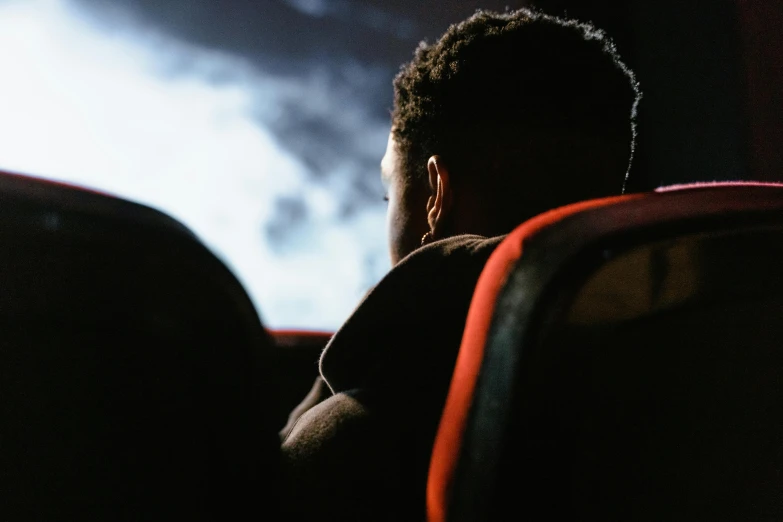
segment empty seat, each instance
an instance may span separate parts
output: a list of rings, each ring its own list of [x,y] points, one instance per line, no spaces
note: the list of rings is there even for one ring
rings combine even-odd
[[[494,253],[479,281],[433,453],[428,486],[429,522],[489,520],[712,520],[781,520],[783,512],[783,188],[776,185],[729,183],[684,187],[580,203],[546,213],[518,227]]]
[[[232,274],[183,226],[160,212],[120,199],[39,180],[0,174],[0,490],[0,519],[11,522],[41,520],[224,520],[249,514],[259,520],[278,517],[279,420],[265,421],[275,396],[266,379],[269,340],[247,295]]]

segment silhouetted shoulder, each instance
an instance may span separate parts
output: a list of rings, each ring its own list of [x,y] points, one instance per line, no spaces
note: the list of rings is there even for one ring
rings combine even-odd
[[[282,446],[296,507],[305,518],[316,517],[322,520],[378,519],[377,505],[387,506],[384,520],[419,520],[424,518],[424,491],[430,452],[459,348],[468,309],[477,280],[489,256],[502,239],[464,235],[438,241],[417,250],[394,267],[365,298],[328,344],[321,358],[321,373],[335,394],[301,415]]]
[[[475,235],[461,235],[434,242],[421,248],[409,255],[390,271],[368,294],[334,336],[324,351],[321,360],[321,373],[334,392],[371,385],[384,386],[401,371],[400,364],[408,364],[411,356],[435,356],[444,350],[456,353],[472,293],[479,275],[489,256],[505,236],[489,238]]]

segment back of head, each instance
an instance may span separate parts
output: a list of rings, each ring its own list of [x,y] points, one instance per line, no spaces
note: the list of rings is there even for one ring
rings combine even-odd
[[[428,157],[439,154],[447,164],[455,182],[476,193],[494,210],[498,232],[505,232],[523,220],[544,210],[579,200],[621,193],[632,157],[635,134],[634,119],[640,95],[633,73],[623,64],[608,36],[591,25],[525,9],[502,14],[480,11],[467,20],[452,26],[434,45],[420,44],[412,61],[403,67],[395,80],[394,136],[398,144],[407,176],[414,180],[426,180]]]

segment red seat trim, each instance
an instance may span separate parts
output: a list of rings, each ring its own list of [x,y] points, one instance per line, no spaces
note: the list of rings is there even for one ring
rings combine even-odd
[[[271,329],[267,331],[274,339],[278,346],[295,347],[299,346],[326,345],[333,335],[333,332],[309,330],[287,329]]]
[[[754,181],[715,181],[711,182],[699,182],[683,184],[670,185],[657,188],[655,192],[669,192],[682,190],[702,188],[727,187],[772,187],[783,188],[783,183]]]

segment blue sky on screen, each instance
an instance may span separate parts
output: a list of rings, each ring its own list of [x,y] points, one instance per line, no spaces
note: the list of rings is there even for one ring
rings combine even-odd
[[[0,168],[94,187],[161,209],[185,223],[231,268],[248,291],[266,324],[274,327],[337,328],[364,294],[388,269],[385,235],[385,210],[379,192],[378,204],[360,204],[347,213],[345,204],[355,187],[349,186],[372,157],[380,160],[388,131],[388,122],[368,115],[359,105],[346,103],[344,92],[331,88],[325,69],[313,68],[297,76],[278,76],[260,71],[240,57],[186,43],[145,25],[123,11],[112,18],[98,18],[65,0],[0,0],[0,149]],[[349,155],[328,161],[328,175],[314,176],[312,164],[282,145],[274,131],[285,117],[284,106],[330,121],[354,141],[360,160]],[[356,64],[341,65],[362,81],[379,72]],[[377,178],[377,168],[366,175]]]

